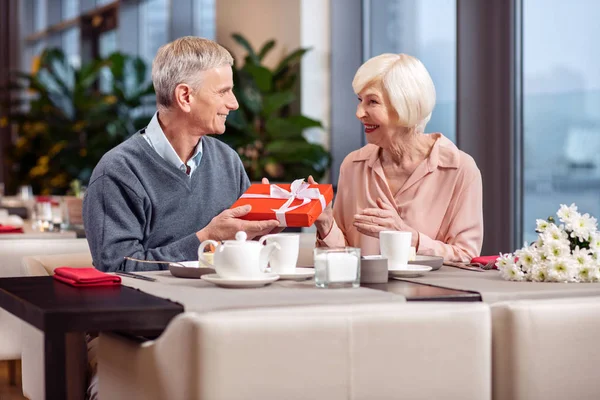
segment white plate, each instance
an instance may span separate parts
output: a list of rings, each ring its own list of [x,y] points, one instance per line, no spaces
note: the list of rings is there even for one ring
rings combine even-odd
[[[248,278],[230,279],[226,279],[221,277],[217,274],[210,274],[202,275],[201,279],[214,284],[221,287],[228,288],[252,288],[261,287],[271,283],[279,279],[279,275],[269,273],[265,273],[264,277],[260,277],[252,279]]]
[[[423,275],[423,274],[432,270],[432,266],[413,264],[409,264],[406,268],[398,269],[388,269],[389,276],[394,278],[401,277],[399,278],[417,277]]]
[[[186,266],[184,268],[178,264],[169,263],[169,270],[173,276],[183,278],[187,278],[200,279],[202,275],[207,274],[214,274],[215,270],[211,268],[204,267],[200,267],[200,263],[197,261],[185,261],[180,263]]]
[[[299,281],[309,279],[313,277],[315,273],[314,268],[295,268],[295,272],[289,273],[277,273],[280,280],[290,280]]]

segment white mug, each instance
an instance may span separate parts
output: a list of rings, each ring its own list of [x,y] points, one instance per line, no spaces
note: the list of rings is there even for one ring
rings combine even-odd
[[[404,269],[408,268],[408,263],[410,252],[412,233],[404,231],[382,231],[379,235],[381,256],[388,259],[388,269]]]
[[[300,235],[291,233],[279,233],[277,234],[271,234],[263,236],[259,241],[262,245],[266,240],[268,244],[273,243],[278,243],[281,249],[274,250],[270,258],[271,273],[294,273],[297,265],[299,252],[299,241]]]

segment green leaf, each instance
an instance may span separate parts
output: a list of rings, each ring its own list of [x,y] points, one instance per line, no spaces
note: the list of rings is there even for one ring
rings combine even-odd
[[[284,58],[278,65],[275,69],[274,72],[275,79],[279,79],[283,75],[295,64],[298,63],[305,53],[311,50],[311,48],[299,48]]]
[[[64,94],[68,96],[72,90],[73,82],[73,71],[66,58],[66,57],[62,51],[58,49],[47,49],[42,53],[40,67],[40,71],[38,72],[38,76],[44,75],[45,71],[47,74],[47,78],[52,80],[52,84]]]
[[[275,118],[269,118],[266,123],[266,130],[270,137],[276,140],[285,139],[304,138],[301,136],[304,129],[315,127],[320,127],[322,126],[320,122],[301,115],[299,116],[293,116],[285,118],[273,117]]]
[[[234,93],[240,104],[240,108],[247,110],[248,117],[252,115],[258,115],[262,109],[262,95],[256,84],[248,72],[244,70],[239,70],[234,73]]]
[[[242,35],[238,33],[234,33],[233,35],[232,33],[232,38],[239,44],[247,50],[251,59],[257,64],[260,64],[260,61],[251,45],[250,44]]]
[[[263,108],[262,115],[268,117],[273,113],[288,105],[294,101],[296,97],[292,91],[284,91],[265,95],[263,101]]]
[[[259,52],[258,57],[258,58],[261,62],[264,58],[273,47],[275,46],[276,42],[275,40],[268,40],[263,46]]]
[[[281,163],[285,165],[303,165],[309,167],[313,170],[322,173],[330,164],[330,155],[321,145],[310,143],[304,140],[297,140],[293,141],[285,140],[278,140],[270,143],[265,147],[265,151],[268,155],[276,158]]]
[[[86,90],[90,88],[98,79],[100,71],[107,63],[103,61],[95,60],[84,66],[78,71],[76,71],[76,90]]]
[[[264,67],[259,65],[245,63],[243,70],[247,71],[252,78],[253,78],[257,88],[263,92],[268,92],[271,90],[273,77],[271,71]]]

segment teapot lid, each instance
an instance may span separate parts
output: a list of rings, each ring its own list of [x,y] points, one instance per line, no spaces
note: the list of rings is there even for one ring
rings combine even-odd
[[[235,240],[226,240],[223,242],[224,244],[233,245],[254,244],[254,243],[258,244],[258,242],[248,241],[247,240],[247,236],[246,232],[242,231],[238,231],[235,235]]]
[[[247,236],[246,232],[242,231],[238,231],[235,235],[236,242],[237,241],[245,241],[247,240]]]

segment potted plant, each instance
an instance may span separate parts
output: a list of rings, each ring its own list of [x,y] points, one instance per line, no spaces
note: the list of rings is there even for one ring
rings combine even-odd
[[[219,138],[237,150],[244,164],[247,173],[251,180],[257,181],[264,177],[277,181],[291,182],[295,179],[312,175],[317,181],[324,176],[331,163],[331,155],[322,145],[308,142],[303,135],[304,129],[323,126],[320,122],[292,111],[292,105],[296,98],[295,89],[299,76],[299,63],[302,57],[310,49],[300,48],[295,50],[282,59],[276,67],[271,69],[263,64],[264,57],[275,47],[275,40],[268,41],[257,52],[241,34],[233,34],[233,39],[247,51],[243,65],[236,61],[233,72],[234,91],[240,106],[227,120],[227,132]]]
[[[153,102],[151,114],[144,107],[146,98],[153,101],[153,84],[147,82],[147,67],[142,59],[115,52],[106,58],[93,60],[78,68],[71,65],[63,52],[58,49],[47,49],[40,55],[38,67],[31,73],[17,72],[11,81],[10,89],[15,94],[10,101],[2,104],[2,110],[16,133],[16,141],[9,149],[8,157],[12,166],[12,185],[30,184],[37,194],[63,194],[67,192],[70,182],[76,179],[86,184],[95,165],[106,152],[147,124],[154,110]],[[98,84],[101,74],[108,84],[101,91]]]

